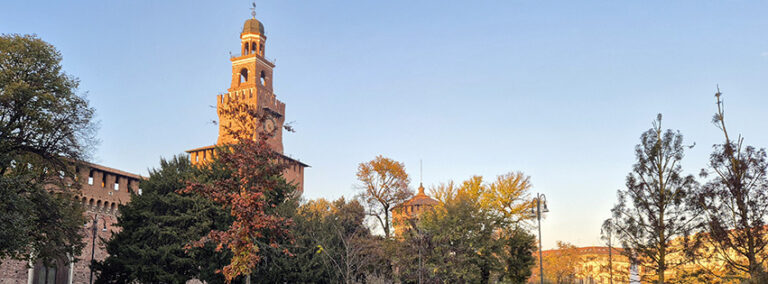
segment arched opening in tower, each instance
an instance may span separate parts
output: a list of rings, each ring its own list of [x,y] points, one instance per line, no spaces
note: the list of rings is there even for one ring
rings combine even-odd
[[[248,70],[244,68],[240,71],[240,78],[239,83],[247,82],[248,78]]]

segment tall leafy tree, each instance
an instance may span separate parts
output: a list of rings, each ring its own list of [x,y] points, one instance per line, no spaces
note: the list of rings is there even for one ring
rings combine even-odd
[[[576,246],[567,242],[559,241],[557,243],[557,250],[552,251],[543,256],[543,261],[546,280],[551,283],[575,283],[577,279],[579,271],[583,261]],[[535,278],[539,278],[538,274]]]
[[[97,273],[97,283],[183,283],[190,279],[200,279],[210,283],[224,283],[224,277],[214,272],[225,264],[229,256],[226,252],[215,252],[214,246],[210,244],[201,248],[185,249],[188,243],[197,240],[212,230],[227,228],[232,221],[227,212],[212,202],[193,194],[182,194],[175,192],[185,186],[187,181],[200,174],[186,155],[178,155],[169,160],[161,159],[159,169],[151,170],[149,178],[141,181],[142,194],[133,196],[130,203],[120,206],[117,226],[121,228],[120,232],[115,232],[106,243],[106,249],[110,256],[100,262],[96,262],[92,265]]]
[[[641,143],[635,147],[636,161],[626,180],[626,190],[618,190],[618,202],[612,210],[614,222],[613,227],[615,235],[624,247],[624,252],[629,258],[655,273],[655,275],[646,275],[646,279],[658,283],[665,283],[665,272],[684,263],[688,237],[695,226],[695,213],[686,202],[691,196],[697,185],[692,175],[683,175],[681,163],[684,153],[683,137],[680,133],[670,130],[662,131],[660,113],[650,129],[640,136]],[[683,240],[672,245],[673,239]]]
[[[536,239],[534,235],[528,232],[521,227],[517,226],[504,236],[506,237],[502,240],[504,253],[502,254],[505,267],[503,274],[498,278],[502,281],[507,281],[510,283],[525,283],[532,276],[532,272],[531,268],[535,265],[535,260],[534,253],[536,249]]]
[[[409,184],[410,180],[405,170],[404,164],[382,156],[381,155],[370,161],[359,164],[358,168],[357,177],[361,184],[363,191],[361,198],[365,202],[369,215],[375,218],[381,226],[385,234],[386,239],[390,237],[391,229],[391,209],[397,205],[404,202],[413,196],[413,192],[409,188]]]
[[[404,241],[406,250],[399,254],[398,267],[402,268],[402,279],[407,282],[417,282],[420,277],[429,283],[457,282],[462,283],[488,283],[491,279],[491,273],[497,274],[504,267],[496,255],[501,252],[503,244],[493,236],[498,219],[479,207],[475,201],[461,197],[441,205],[433,211],[428,211],[423,214],[419,225],[406,236]],[[421,248],[420,255],[417,249]]]
[[[73,162],[85,159],[94,143],[95,126],[92,120],[94,112],[83,95],[77,95],[78,80],[61,69],[61,54],[52,46],[33,35],[0,35],[0,186],[0,196],[3,201],[0,205],[0,249],[0,258],[10,258],[24,260],[39,258],[45,260],[78,254],[82,247],[80,227],[84,222],[82,210],[67,197],[78,184],[70,182],[75,178]],[[50,196],[47,191],[56,186],[62,197]]]
[[[278,209],[287,199],[295,194],[295,187],[283,179],[282,172],[289,166],[282,161],[282,156],[269,147],[267,140],[272,133],[257,132],[257,126],[264,123],[269,114],[250,104],[235,100],[230,102],[221,109],[222,115],[229,118],[233,125],[225,128],[237,143],[222,146],[218,148],[213,162],[201,165],[203,172],[224,172],[224,175],[204,176],[190,182],[181,192],[186,193],[196,193],[228,210],[233,222],[227,229],[215,229],[189,247],[199,247],[213,241],[218,251],[226,249],[232,253],[229,264],[219,270],[228,282],[238,277],[251,274],[258,263],[263,259],[262,250],[267,247],[280,250],[287,255],[291,253],[280,245],[292,238],[289,229],[291,222],[290,216],[281,215]]]
[[[405,234],[395,257],[395,262],[402,280],[408,282],[416,282],[420,279],[428,283],[458,282],[463,283],[488,283],[493,281],[524,282],[530,277],[533,264],[534,237],[528,233],[519,225],[518,206],[526,207],[529,201],[522,200],[530,187],[526,177],[521,174],[502,175],[493,183],[484,183],[482,177],[475,176],[457,185],[451,182],[439,185],[431,191],[441,203],[432,210],[424,212],[419,220],[413,220],[412,229]]]
[[[751,146],[745,146],[740,135],[734,139],[729,134],[726,127],[722,96],[718,89],[716,95],[717,112],[712,121],[723,133],[724,143],[715,145],[710,157],[708,169],[702,170],[702,177],[711,178],[702,188],[695,205],[700,206],[705,212],[704,226],[706,234],[699,235],[708,246],[714,247],[716,256],[725,261],[730,269],[745,274],[756,283],[765,281],[765,265],[768,258],[768,230],[765,221],[768,216],[768,179],[765,172],[768,167],[765,149],[757,149]]]
[[[286,242],[280,245],[289,248],[291,255],[287,255],[274,248],[267,247],[262,250],[263,259],[254,270],[252,279],[257,283],[358,283],[370,281],[374,278],[385,276],[388,272],[387,256],[384,254],[382,244],[383,238],[372,235],[363,222],[366,216],[363,206],[356,200],[348,201],[343,198],[330,202],[322,198],[308,201],[297,207],[294,201],[287,202],[290,206],[283,209],[294,212],[289,214],[294,222],[291,232],[295,237],[292,243]]]

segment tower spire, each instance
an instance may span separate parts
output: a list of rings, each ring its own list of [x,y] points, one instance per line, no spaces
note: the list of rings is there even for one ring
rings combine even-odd
[[[418,191],[418,195],[425,195],[424,191],[423,182],[423,170],[422,161],[420,158],[420,185]]]
[[[422,161],[420,158],[420,184],[422,184],[423,180],[423,168]]]
[[[256,3],[254,2],[252,2],[252,7],[250,8],[251,12],[252,18],[255,19],[256,13]]]

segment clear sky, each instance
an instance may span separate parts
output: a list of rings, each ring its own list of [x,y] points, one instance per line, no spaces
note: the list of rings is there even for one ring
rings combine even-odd
[[[599,232],[634,161],[633,149],[658,112],[664,114],[664,127],[682,130],[687,142],[697,146],[688,151],[683,165],[687,172],[698,173],[705,164],[712,145],[722,139],[710,121],[715,109],[713,94],[718,83],[724,93],[729,129],[744,135],[748,144],[768,147],[768,16],[768,1],[271,1],[258,2],[257,17],[266,25],[268,58],[276,60],[275,93],[287,106],[286,119],[293,122],[298,132],[284,135],[285,152],[312,166],[306,172],[305,197],[333,199],[356,194],[356,165],[380,154],[404,162],[415,189],[419,180],[419,160],[423,160],[423,181],[426,187],[450,180],[460,181],[477,174],[492,180],[496,175],[519,170],[531,176],[535,191],[546,194],[551,212],[542,225],[544,248],[552,248],[559,239],[581,246],[600,244]],[[96,163],[144,175],[162,158],[216,142],[215,95],[228,89],[230,80],[229,52],[239,53],[239,31],[250,14],[248,1],[3,1],[0,5],[0,33],[35,33],[62,51],[64,70],[78,77],[98,115],[100,144],[94,154]]]

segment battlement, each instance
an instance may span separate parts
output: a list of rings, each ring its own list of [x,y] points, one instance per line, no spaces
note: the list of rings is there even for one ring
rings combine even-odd
[[[87,212],[113,215],[117,213],[117,206],[129,202],[132,196],[140,193],[139,183],[144,178],[138,175],[91,163],[82,162],[77,164],[75,168],[76,174],[73,181],[67,177],[65,181],[68,185],[74,182],[79,183],[80,187],[75,193],[73,198],[82,203]],[[52,193],[63,190],[56,185],[49,185],[45,188]]]
[[[276,95],[270,92],[264,86],[256,86],[258,87],[253,87],[217,95],[217,111],[229,102],[244,102],[250,105],[256,106],[260,108],[266,108],[282,116],[285,114],[285,104],[276,98]]]

